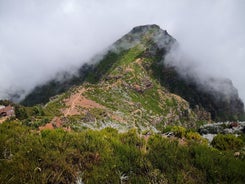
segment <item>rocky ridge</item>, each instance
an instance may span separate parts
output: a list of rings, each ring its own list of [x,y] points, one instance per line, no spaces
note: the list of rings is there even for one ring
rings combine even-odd
[[[64,93],[55,97],[45,106],[46,113],[61,117],[63,123],[71,125],[75,128],[99,128],[107,126],[113,126],[119,129],[138,128],[142,130],[160,128],[169,125],[181,125],[187,127],[196,127],[204,123],[219,119],[224,120],[235,120],[240,118],[244,112],[243,104],[232,84],[226,80],[219,80],[219,83],[227,85],[235,92],[233,96],[226,97],[218,91],[213,90],[212,92],[203,90],[192,79],[186,80],[179,74],[175,68],[164,65],[164,60],[173,45],[178,45],[177,41],[164,30],[156,25],[147,25],[133,28],[130,32],[114,43],[101,61],[95,64],[83,66],[79,75],[60,82],[52,81],[53,85],[48,84],[35,91],[24,100],[22,104],[33,104],[32,101],[39,101],[37,96],[32,94],[43,94],[43,90],[49,91],[53,94]],[[55,91],[57,87],[59,90]]]

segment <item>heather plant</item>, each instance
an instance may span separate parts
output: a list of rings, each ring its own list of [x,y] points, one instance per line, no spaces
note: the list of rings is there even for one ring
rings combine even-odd
[[[239,138],[232,134],[227,134],[225,135],[221,134],[217,134],[219,135],[215,136],[211,143],[213,147],[214,147],[220,150],[225,151],[230,151],[228,150],[233,151],[240,150],[244,145],[244,144],[243,140]]]
[[[200,142],[196,134],[187,132],[186,136],[193,140],[186,144],[179,144],[179,138],[165,138],[161,134],[141,135],[134,129],[127,132],[121,133],[112,128],[106,128],[102,130],[86,130],[75,132],[69,132],[59,129],[38,131],[24,125],[19,121],[10,121],[0,125],[0,183],[106,183],[242,183],[245,178],[244,172],[245,162],[242,158],[235,158],[233,153],[220,151]]]

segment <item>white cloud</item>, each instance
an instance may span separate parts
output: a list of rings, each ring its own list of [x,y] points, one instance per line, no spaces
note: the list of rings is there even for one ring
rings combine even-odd
[[[56,72],[81,65],[95,54],[103,50],[133,27],[138,25],[155,23],[165,29],[179,41],[182,47],[195,61],[194,65],[200,70],[204,70],[208,73],[231,78],[238,89],[241,96],[245,102],[245,72],[243,72],[245,65],[245,32],[244,17],[245,1],[241,0],[219,0],[215,1],[211,0],[202,1],[190,0],[176,1],[178,0],[154,0],[150,1],[142,0],[86,0],[82,1],[74,0],[55,0],[33,1],[25,0],[21,1],[15,0],[0,0],[0,96],[4,97],[3,92],[9,89],[23,89],[30,90],[37,84],[43,83],[52,77]]]

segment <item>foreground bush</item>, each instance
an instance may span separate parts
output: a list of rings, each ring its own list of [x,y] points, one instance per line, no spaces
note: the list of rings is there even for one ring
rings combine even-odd
[[[175,140],[164,138],[160,135],[151,135],[148,139],[144,136],[140,137],[135,130],[124,133],[119,133],[110,127],[100,131],[67,132],[59,129],[53,130],[46,130],[41,132],[33,131],[17,122],[10,122],[0,125],[0,183],[39,183],[43,184],[50,183],[76,183],[76,181],[87,183],[243,183],[245,176],[244,172],[245,164],[244,160],[237,158],[227,152],[222,153],[214,149],[210,149],[207,145],[193,142],[193,138],[188,145],[180,145],[177,139]]]
[[[213,141],[211,143],[212,146],[220,150],[227,151],[231,150],[233,151],[240,150],[244,145],[243,140],[239,138],[234,135],[230,134],[225,135],[221,134],[218,134],[218,135],[214,137]]]

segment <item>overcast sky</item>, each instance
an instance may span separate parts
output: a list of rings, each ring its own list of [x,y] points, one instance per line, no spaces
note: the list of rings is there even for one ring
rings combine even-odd
[[[204,0],[206,1],[189,0],[87,0],[0,0],[0,98],[5,97],[7,91],[24,89],[28,91],[38,84],[43,83],[55,75],[55,73],[61,70],[71,69],[79,66],[97,53],[101,52],[116,40],[129,31],[135,26],[146,24],[158,24],[170,34],[177,39],[181,46],[195,62],[194,67],[213,75],[230,78],[233,82],[243,100],[245,101],[245,27],[244,19],[245,17],[245,0]]]

